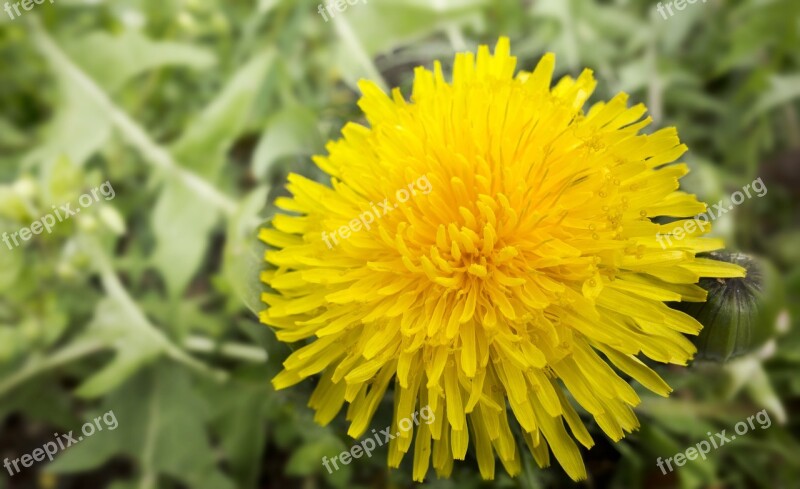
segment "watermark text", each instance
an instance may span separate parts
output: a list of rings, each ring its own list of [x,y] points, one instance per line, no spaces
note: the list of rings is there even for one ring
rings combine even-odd
[[[326,455],[322,459],[322,465],[327,469],[328,473],[332,473],[340,468],[337,461],[344,465],[349,465],[352,460],[360,458],[366,454],[367,458],[371,458],[372,453],[377,447],[382,446],[397,437],[401,436],[401,432],[391,434],[391,427],[388,427],[383,430],[378,431],[372,430],[374,437],[367,438],[363,440],[358,444],[353,445],[350,450],[344,451],[330,459]],[[411,430],[413,426],[419,426],[421,420],[429,425],[435,421],[435,416],[429,405],[412,414],[411,418],[403,418],[398,423],[398,427],[403,433]]]
[[[110,431],[115,430],[118,426],[118,421],[112,409],[101,416],[96,417],[93,421],[86,422],[81,428],[82,435],[73,435],[74,431],[64,434],[54,433],[54,441],[50,441],[29,453],[14,459],[5,458],[3,465],[12,477],[21,472],[22,468],[29,468],[36,462],[41,462],[45,460],[53,461],[54,456],[60,451],[65,450],[71,446],[76,444],[104,429],[104,425]]]
[[[758,422],[759,427],[763,430],[771,427],[771,421],[765,409],[750,416],[744,421],[740,421],[733,427],[736,434],[726,435],[726,429],[714,434],[707,432],[708,440],[699,441],[696,445],[665,459],[658,458],[656,464],[660,469],[664,475],[675,470],[672,465],[673,460],[677,468],[685,465],[687,460],[694,461],[699,457],[706,461],[706,456],[712,449],[716,449],[733,441],[737,438],[737,435],[744,435],[755,428],[754,420]]]

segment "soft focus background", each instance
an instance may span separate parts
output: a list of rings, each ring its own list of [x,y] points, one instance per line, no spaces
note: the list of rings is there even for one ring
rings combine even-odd
[[[399,471],[387,471],[384,450],[328,475],[320,461],[350,447],[343,413],[328,427],[315,426],[306,403],[313,382],[275,393],[269,382],[290,350],[257,322],[263,249],[254,237],[291,170],[322,179],[308,159],[349,120],[360,120],[354,81],[365,76],[408,91],[413,67],[440,58],[449,66],[453,53],[509,35],[521,68],[531,69],[544,51],[556,52],[558,76],[591,67],[600,81],[594,102],[624,90],[649,107],[657,127],[675,125],[690,149],[686,159],[694,170],[683,184],[712,204],[761,176],[769,194],[746,201],[714,223],[730,248],[764,256],[777,266],[789,297],[774,338],[762,349],[729,364],[658,369],[676,390],[668,400],[642,392],[641,430],[615,445],[590,423],[597,445],[584,454],[590,477],[583,487],[786,488],[800,485],[800,335],[797,299],[800,287],[800,3],[795,0],[698,1],[664,20],[655,1],[361,0],[327,23],[318,13],[317,1],[57,0],[37,5],[13,19],[0,12],[0,232],[14,232],[109,180],[114,199],[101,198],[81,213],[12,249],[0,242],[0,459],[16,458],[112,409],[119,428],[100,432],[59,454],[54,463],[40,463],[12,477],[0,469],[0,488],[410,488],[410,456]],[[478,487],[574,487],[559,467],[541,471],[523,448],[524,472],[513,480],[499,470],[496,480],[482,483],[474,458],[456,464],[452,480],[429,478],[428,487],[468,489]],[[665,476],[654,462],[684,449],[764,408],[773,423]],[[372,427],[387,427],[392,399],[386,398]]]

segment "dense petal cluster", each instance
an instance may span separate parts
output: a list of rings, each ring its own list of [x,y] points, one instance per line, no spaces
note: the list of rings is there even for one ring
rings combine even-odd
[[[450,84],[437,61],[432,70],[416,68],[412,97],[407,102],[397,88],[388,96],[372,83],[362,81],[360,102],[369,126],[350,123],[315,161],[331,178],[330,187],[293,174],[289,179],[290,197],[275,202],[283,210],[259,236],[272,248],[265,254],[269,266],[261,278],[273,291],[262,296],[268,307],[260,316],[285,343],[309,340],[289,357],[273,383],[280,390],[318,373],[321,377],[310,402],[319,423],[329,423],[348,402],[349,435],[358,438],[368,430],[372,417],[390,385],[394,393],[394,423],[388,463],[396,468],[413,444],[413,478],[422,481],[431,464],[440,476],[450,475],[454,459],[464,459],[471,443],[483,477],[493,478],[497,457],[511,475],[518,473],[523,455],[512,433],[520,431],[539,466],[549,466],[550,451],[574,480],[587,476],[576,441],[587,448],[594,444],[575,406],[579,404],[610,438],[618,440],[639,426],[633,410],[640,398],[621,374],[666,397],[671,388],[636,356],[641,354],[659,362],[685,365],[696,350],[683,334],[697,334],[702,326],[691,317],[668,307],[664,301],[705,301],[706,293],[695,284],[702,277],[742,277],[742,268],[695,256],[722,247],[720,240],[701,237],[703,229],[681,239],[660,243],[657,236],[678,226],[654,223],[655,216],[688,218],[706,210],[704,204],[679,189],[679,179],[688,172],[685,163],[671,164],[685,152],[674,128],[639,134],[650,122],[643,105],[628,107],[624,93],[582,111],[596,83],[588,69],[576,79],[565,77],[551,87],[555,56],[545,54],[534,71],[515,74],[515,60],[504,37],[491,54],[487,46],[456,56]],[[397,422],[428,405],[435,421],[400,432]],[[395,197],[424,177],[429,192],[415,192],[403,203]],[[361,217],[372,211],[371,223]]]

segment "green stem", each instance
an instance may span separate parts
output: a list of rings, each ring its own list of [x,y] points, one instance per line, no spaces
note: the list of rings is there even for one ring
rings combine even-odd
[[[185,341],[183,345],[186,349],[200,353],[217,353],[228,358],[256,363],[265,363],[268,357],[266,353],[263,349],[245,344],[228,342],[219,344],[210,339],[200,336],[190,336]]]
[[[42,356],[30,357],[24,366],[13,374],[0,382],[0,397],[2,397],[14,388],[41,373],[61,366],[104,349],[107,347],[103,342],[95,340],[89,341],[81,341],[73,343],[53,353],[49,353],[46,357]]]
[[[108,296],[116,300],[141,331],[151,337],[153,341],[161,346],[168,357],[201,373],[209,375],[216,380],[221,381],[227,380],[228,376],[226,372],[214,369],[199,361],[174,344],[164,333],[151,323],[128,293],[120,281],[108,258],[99,246],[92,242],[87,245],[92,251],[103,286]]]
[[[123,111],[116,106],[105,92],[87,75],[69,59],[66,55],[53,41],[35,16],[31,16],[29,23],[32,29],[32,36],[39,49],[48,60],[70,78],[92,98],[98,106],[106,112],[114,126],[118,129],[131,145],[137,148],[146,160],[169,176],[178,180],[208,201],[215,205],[228,215],[234,214],[237,208],[236,203],[202,178],[178,164],[167,150],[156,144],[144,130]]]

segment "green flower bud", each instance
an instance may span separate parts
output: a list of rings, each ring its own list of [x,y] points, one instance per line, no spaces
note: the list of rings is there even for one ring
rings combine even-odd
[[[707,302],[698,303],[675,303],[673,307],[693,316],[704,326],[700,334],[692,339],[698,350],[695,359],[722,362],[751,352],[762,346],[774,334],[777,316],[784,302],[784,293],[778,272],[766,260],[739,253],[715,252],[710,254],[713,259],[737,264],[748,270],[745,278],[714,278],[702,279],[698,284],[708,292]]]

